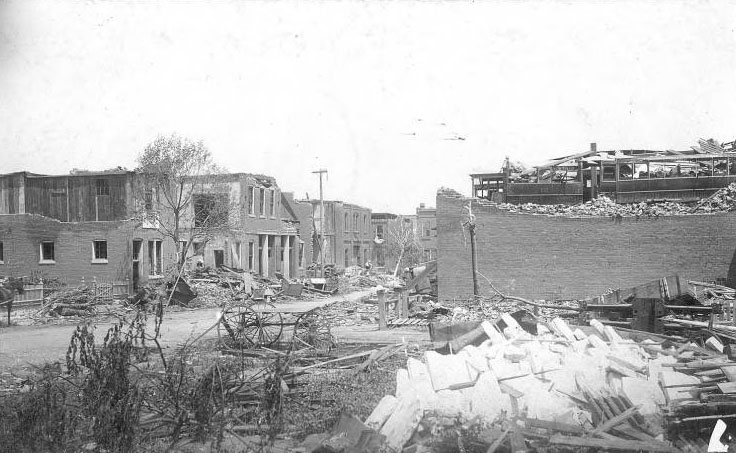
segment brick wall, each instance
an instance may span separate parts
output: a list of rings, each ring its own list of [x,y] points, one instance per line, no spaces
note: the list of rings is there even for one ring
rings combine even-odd
[[[532,299],[568,299],[600,294],[609,288],[630,287],[669,275],[678,274],[687,279],[713,281],[724,277],[732,287],[736,282],[736,213],[642,219],[626,218],[616,221],[610,218],[572,218],[510,213],[496,208],[484,200],[472,200],[472,207],[476,220],[478,269],[502,292]],[[442,190],[437,194],[439,298],[443,300],[471,296],[473,289],[471,271],[470,238],[462,223],[466,216],[463,207],[469,200],[450,190]],[[481,293],[488,294],[491,287],[479,276]]]
[[[17,276],[29,276],[36,273],[42,276],[61,278],[71,284],[76,284],[83,277],[87,280],[95,278],[101,281],[132,279],[132,239],[143,239],[141,277],[144,282],[149,272],[147,240],[160,237],[156,230],[135,229],[133,223],[124,221],[104,222],[63,223],[43,216],[28,214],[17,215],[0,215],[0,240],[3,244],[3,262],[0,266],[0,275]],[[93,243],[96,239],[107,241],[108,263],[93,263]],[[42,241],[54,241],[54,263],[40,264],[40,245]],[[171,241],[163,241],[163,265],[173,262],[175,255]]]

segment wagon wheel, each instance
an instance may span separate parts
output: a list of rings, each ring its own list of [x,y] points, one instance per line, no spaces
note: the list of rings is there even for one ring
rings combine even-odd
[[[708,338],[713,337],[724,345],[728,343],[725,339],[718,334],[710,330],[706,329],[701,329],[695,333],[693,339],[697,341],[705,348],[706,346],[705,342],[706,342]]]
[[[218,334],[221,343],[226,347],[239,350],[261,346],[270,346],[277,342],[283,330],[283,322],[280,312],[263,312],[258,308],[273,307],[269,304],[258,304],[250,306],[237,306],[227,309],[223,314],[218,325]]]
[[[330,327],[328,323],[319,319],[315,313],[308,313],[299,317],[296,322],[294,328],[293,343],[294,349],[302,349],[306,347],[313,347],[317,349],[330,349],[336,344],[330,331]]]

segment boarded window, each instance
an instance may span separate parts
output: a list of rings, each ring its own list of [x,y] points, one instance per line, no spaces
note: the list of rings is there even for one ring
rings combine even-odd
[[[348,213],[345,213],[344,216],[344,229],[345,231],[349,231],[349,218]]]
[[[248,245],[248,269],[253,271],[254,267],[255,251],[254,242],[250,241]]]
[[[54,242],[50,241],[45,241],[40,243],[40,257],[41,261],[55,261],[55,251]]]
[[[107,241],[101,240],[93,241],[93,260],[107,260],[108,256]]]
[[[97,179],[96,182],[96,195],[100,196],[103,195],[110,195],[110,193],[109,182],[105,179]]]
[[[0,264],[4,262],[4,245],[2,241],[0,241]]]

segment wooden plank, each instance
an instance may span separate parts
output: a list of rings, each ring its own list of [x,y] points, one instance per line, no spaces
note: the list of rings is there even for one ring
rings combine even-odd
[[[628,409],[619,414],[612,418],[604,422],[594,429],[591,433],[592,435],[596,435],[600,433],[605,432],[615,427],[620,424],[628,421],[628,419],[633,417],[638,411],[640,407],[636,406]]]
[[[677,448],[661,445],[653,444],[649,442],[628,440],[619,438],[613,439],[600,439],[592,438],[572,437],[556,434],[549,439],[550,444],[557,445],[566,445],[591,448],[624,451],[638,451],[671,452],[678,452]]]
[[[523,420],[525,424],[528,428],[539,428],[575,434],[581,434],[581,435],[585,433],[584,429],[579,425],[574,425],[558,422],[544,420],[533,418],[524,418]]]
[[[718,383],[717,386],[720,391],[724,394],[736,394],[736,382],[728,382],[726,383]]]
[[[721,366],[720,369],[729,381],[734,382],[736,382],[736,364],[733,365]]]

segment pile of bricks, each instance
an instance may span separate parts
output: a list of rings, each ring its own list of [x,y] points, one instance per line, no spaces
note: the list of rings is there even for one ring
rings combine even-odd
[[[723,212],[736,210],[736,183],[733,183],[728,186],[720,190],[697,205],[694,212],[700,213]]]
[[[733,183],[703,200],[694,207],[680,203],[670,202],[623,204],[617,204],[608,197],[602,196],[582,204],[572,205],[543,205],[527,203],[519,205],[504,203],[497,205],[501,209],[513,212],[526,213],[572,217],[634,217],[639,218],[677,216],[695,214],[704,214],[720,212],[727,212],[736,210],[736,183]]]
[[[685,215],[691,213],[691,209],[683,204],[671,202],[656,203],[618,204],[606,196],[601,196],[596,199],[578,205],[541,205],[528,203],[520,205],[516,205],[505,203],[497,205],[499,208],[512,212],[517,212],[560,216],[575,217],[655,217]]]
[[[661,451],[696,448],[693,442],[666,436],[664,414],[703,382],[704,377],[682,372],[683,364],[698,359],[699,354],[708,353],[653,338],[638,342],[622,338],[614,328],[593,321],[590,327],[572,329],[562,318],[537,324],[534,335],[528,327],[522,328],[509,314],[494,323],[484,321],[482,343],[465,347],[453,354],[442,354],[436,351],[426,351],[422,360],[408,358],[406,368],[396,371],[396,395],[386,395],[365,421],[365,425],[385,436],[385,443],[396,452],[410,446],[415,451],[431,451],[442,426],[456,431],[458,422],[477,425],[479,434],[474,440],[491,445],[489,451],[508,443],[512,451],[535,449],[583,447],[602,449]],[[723,355],[719,360],[725,363],[729,360]]]

